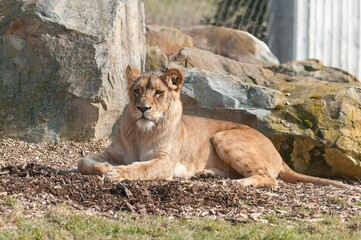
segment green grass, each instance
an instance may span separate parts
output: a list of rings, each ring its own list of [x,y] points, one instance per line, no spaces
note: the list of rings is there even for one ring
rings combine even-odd
[[[319,221],[311,222],[296,220],[280,215],[274,215],[264,216],[268,223],[252,221],[248,223],[235,223],[228,221],[199,218],[181,219],[158,216],[143,216],[121,212],[117,213],[113,218],[79,211],[79,212],[65,205],[60,205],[49,210],[45,210],[40,214],[34,215],[31,211],[20,208],[21,204],[12,199],[10,205],[14,207],[12,212],[0,215],[0,239],[143,239],[257,239],[348,239],[361,239],[361,215],[353,218],[345,223],[337,216],[324,215]]]

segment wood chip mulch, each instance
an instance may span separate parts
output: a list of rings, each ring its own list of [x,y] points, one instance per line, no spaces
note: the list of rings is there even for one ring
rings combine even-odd
[[[284,216],[284,219],[310,221],[320,221],[325,214],[337,216],[346,221],[361,213],[361,193],[355,190],[338,189],[330,186],[319,186],[311,184],[290,184],[279,181],[279,186],[271,188],[243,188],[230,180],[217,177],[200,175],[190,180],[154,181],[125,181],[116,184],[97,176],[84,176],[72,171],[76,166],[77,157],[104,149],[109,142],[86,143],[63,142],[56,145],[38,144],[32,144],[10,139],[0,140],[0,200],[12,196],[20,200],[27,206],[42,205],[52,206],[62,203],[66,203],[80,210],[92,210],[102,213],[113,214],[119,211],[126,211],[141,214],[180,217],[192,217],[197,216],[226,219],[237,222],[260,221],[267,221],[267,216],[274,215]],[[349,181],[350,184],[361,186],[359,181]],[[0,213],[7,211],[6,206],[1,206]]]

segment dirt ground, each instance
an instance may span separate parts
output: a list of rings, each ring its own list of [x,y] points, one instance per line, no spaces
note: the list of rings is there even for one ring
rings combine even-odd
[[[361,213],[361,193],[354,190],[345,190],[327,186],[318,186],[310,184],[290,184],[279,181],[279,186],[271,188],[243,188],[227,179],[201,175],[189,180],[157,181],[126,181],[116,184],[103,179],[97,176],[84,176],[70,171],[76,168],[76,160],[79,156],[86,155],[105,149],[109,141],[80,143],[76,142],[62,142],[56,145],[40,144],[32,144],[10,139],[0,140],[0,200],[12,196],[21,201],[31,210],[36,204],[50,206],[63,203],[68,204],[80,210],[91,210],[104,214],[113,214],[118,211],[127,211],[142,214],[184,217],[202,216],[213,218],[220,218],[237,222],[260,221],[268,222],[265,217],[271,215],[283,216],[291,221],[297,219],[301,219],[305,221],[318,221],[326,214],[336,215],[345,221]],[[361,185],[360,181],[348,181],[349,184]],[[7,211],[6,207],[0,206],[0,213]]]

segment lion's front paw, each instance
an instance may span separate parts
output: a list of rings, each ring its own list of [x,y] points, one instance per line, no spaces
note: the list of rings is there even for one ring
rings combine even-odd
[[[102,163],[98,162],[100,163],[95,163],[93,166],[93,170],[92,170],[94,174],[99,175],[101,175],[107,173],[111,167],[111,165],[109,163],[105,162]]]
[[[117,182],[127,179],[125,177],[125,171],[124,166],[114,166],[111,168],[107,170],[109,171],[105,174],[105,178],[112,181]]]

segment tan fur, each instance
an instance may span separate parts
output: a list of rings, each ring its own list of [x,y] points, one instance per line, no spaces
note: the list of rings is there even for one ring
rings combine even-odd
[[[272,186],[277,185],[276,177],[291,182],[309,182],[346,188],[351,186],[335,181],[307,176],[292,171],[284,162],[270,140],[259,132],[247,126],[235,123],[182,115],[182,105],[180,99],[180,90],[183,84],[183,75],[177,70],[173,69],[163,73],[141,73],[137,70],[127,67],[128,89],[130,102],[123,114],[120,128],[111,145],[102,153],[98,153],[88,157],[79,159],[78,168],[81,173],[86,174],[106,175],[111,180],[118,181],[126,179],[139,180],[172,179],[176,177],[188,179],[198,173],[207,172],[234,179],[242,186]],[[142,119],[142,110],[145,114]]]

